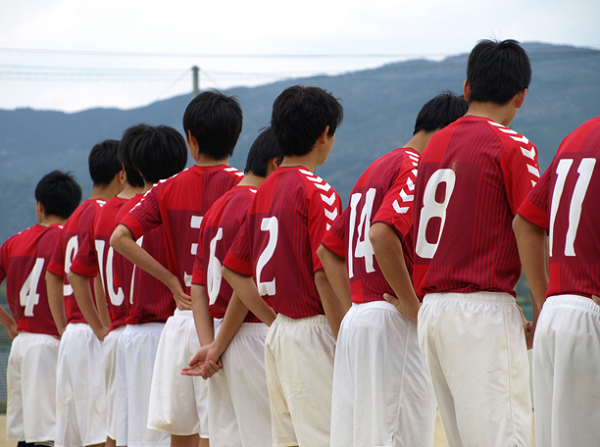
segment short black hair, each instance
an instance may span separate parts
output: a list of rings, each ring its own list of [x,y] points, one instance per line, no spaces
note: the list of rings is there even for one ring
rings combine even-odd
[[[45,175],[38,183],[35,190],[35,199],[44,206],[44,215],[49,216],[53,215],[67,219],[75,210],[81,201],[82,195],[82,191],[80,185],[76,182],[71,174],[55,170]]]
[[[516,40],[495,41],[481,40],[473,49],[469,55],[467,69],[467,78],[471,91],[469,101],[486,102],[491,102],[501,105],[508,103],[514,96],[528,87],[531,80],[531,68],[529,59],[525,51]]]
[[[189,132],[197,141],[200,153],[205,154],[216,160],[231,156],[233,152],[242,128],[242,110],[236,98],[227,96],[217,90],[210,90],[201,93],[194,98],[186,108],[183,119],[183,126],[187,138]]]
[[[311,151],[320,135],[329,126],[328,136],[332,136],[343,119],[343,108],[339,101],[330,93],[318,87],[308,87],[297,85],[285,89],[274,101],[271,121],[271,125],[276,141],[284,156],[305,155]]]
[[[187,161],[187,150],[184,138],[178,131],[169,126],[160,125],[154,127],[150,126],[143,130],[134,141],[131,154],[137,168],[146,182],[155,183],[163,179],[170,177],[184,169]]]
[[[108,186],[114,178],[116,174],[122,170],[122,166],[119,161],[117,153],[118,151],[119,141],[109,139],[95,145],[90,152],[88,161],[89,165],[89,170],[94,186]]]
[[[280,158],[283,156],[275,140],[271,127],[267,127],[261,132],[252,145],[249,151],[247,159],[246,166],[244,171],[246,174],[250,171],[254,174],[261,177],[266,177],[268,165],[269,161],[274,158]]]
[[[126,129],[123,134],[118,149],[118,158],[121,164],[123,165],[126,175],[127,182],[134,187],[144,187],[144,180],[136,168],[131,156],[131,152],[134,141],[142,131],[150,127],[148,124],[137,124]]]
[[[421,131],[431,132],[445,127],[459,118],[465,115],[468,109],[468,104],[462,95],[458,96],[450,91],[444,91],[427,102],[421,109],[417,117],[413,135]]]

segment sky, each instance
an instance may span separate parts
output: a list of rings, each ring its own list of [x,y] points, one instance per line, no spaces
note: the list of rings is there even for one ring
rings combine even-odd
[[[159,0],[0,0],[0,109],[30,108],[71,112],[97,107],[135,108],[192,91],[192,66],[200,66],[200,87],[223,89],[241,85],[252,86],[287,78],[305,77],[316,74],[337,74],[380,66],[393,61],[420,58],[439,59],[468,51],[481,39],[510,39],[572,45],[600,49],[600,1],[596,0],[475,0],[304,0],[297,2],[262,0],[227,0],[223,1]]]

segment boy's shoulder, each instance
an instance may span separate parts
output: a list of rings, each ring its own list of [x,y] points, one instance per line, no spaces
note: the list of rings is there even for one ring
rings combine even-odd
[[[65,231],[76,231],[83,226],[86,227],[90,225],[95,215],[106,203],[106,201],[101,199],[88,199],[79,205],[64,225]]]

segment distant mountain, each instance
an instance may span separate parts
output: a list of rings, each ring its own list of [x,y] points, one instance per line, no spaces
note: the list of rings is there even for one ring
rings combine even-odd
[[[243,169],[248,149],[261,128],[268,125],[273,100],[285,87],[299,83],[326,88],[343,101],[345,119],[337,132],[335,146],[330,157],[319,173],[339,191],[346,203],[351,188],[361,172],[376,158],[406,142],[410,138],[417,112],[424,103],[443,89],[461,93],[466,70],[467,55],[459,55],[442,61],[414,60],[390,64],[379,68],[340,75],[292,79],[254,88],[233,88],[228,91],[239,98],[244,112],[244,127],[231,164]],[[0,242],[35,222],[33,191],[36,183],[44,174],[54,169],[72,170],[84,188],[84,195],[89,194],[92,186],[87,171],[87,156],[93,144],[108,138],[119,138],[125,128],[136,123],[165,124],[183,131],[181,122],[184,109],[192,98],[189,94],[130,110],[108,109],[93,109],[71,114],[53,111],[41,111],[29,109],[0,110]],[[581,123],[600,114],[600,50],[534,43],[523,44],[532,60],[533,77],[527,97],[512,126],[536,144],[542,169],[548,166],[562,138]]]

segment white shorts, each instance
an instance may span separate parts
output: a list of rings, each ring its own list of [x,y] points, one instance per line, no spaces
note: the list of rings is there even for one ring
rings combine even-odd
[[[394,446],[429,447],[433,445],[436,414],[436,405],[428,370],[419,348],[417,330],[417,323],[406,318],[392,305],[384,301],[353,304],[342,321],[337,341],[333,378],[331,440],[331,447],[372,446]]]
[[[426,295],[418,315],[418,333],[421,351],[428,365],[445,435],[450,446],[489,446],[500,447],[531,446],[532,414],[529,383],[529,367],[525,337],[520,313],[512,296],[505,293],[479,292],[467,294],[451,293]]]
[[[117,381],[122,378],[117,378],[118,373],[117,368],[117,345],[119,337],[124,330],[126,326],[121,326],[109,332],[105,338],[103,344],[103,362],[106,385],[107,411],[107,434],[111,439],[116,440],[117,415],[115,413],[116,385]]]
[[[69,323],[61,339],[57,365],[56,410],[57,408],[55,446],[60,447],[87,446],[105,442],[107,437],[106,398],[106,387],[102,357],[102,343],[94,334],[90,326],[84,323]]]
[[[588,298],[575,295],[560,295],[549,297],[544,304],[536,326],[533,354],[533,392],[534,400],[536,445],[541,447],[552,446],[600,446],[600,377],[598,373],[600,362],[600,306]]]
[[[23,441],[30,443],[54,440],[56,419],[56,371],[59,346],[59,340],[50,335],[22,332],[12,341],[7,370],[7,389],[8,393],[7,412],[7,441]]]
[[[119,375],[117,386],[116,412],[118,416],[117,435],[116,441],[118,446],[143,447],[165,447],[170,445],[170,436],[165,433],[153,430],[147,428],[149,402],[153,371],[160,338],[165,324],[161,323],[148,323],[137,325],[127,325],[119,338],[117,354],[117,368]]]
[[[233,446],[252,447],[272,447],[271,426],[271,417],[264,361],[265,355],[265,339],[269,328],[265,324],[244,322],[222,356],[223,368],[208,380],[209,390],[209,427],[211,447],[229,447]]]
[[[273,441],[273,446],[295,446],[328,447],[330,442],[331,401],[335,339],[325,316],[321,315],[299,319],[292,319],[279,313],[268,331],[265,347],[265,365],[271,409]]]
[[[183,311],[176,309],[174,315],[167,320],[161,336],[154,366],[150,396],[148,420],[148,428],[179,436],[185,436],[197,434],[204,438],[208,438],[208,411],[207,407],[208,383],[200,377],[185,376],[181,374],[182,368],[187,367],[192,357],[200,348],[192,311]]]

